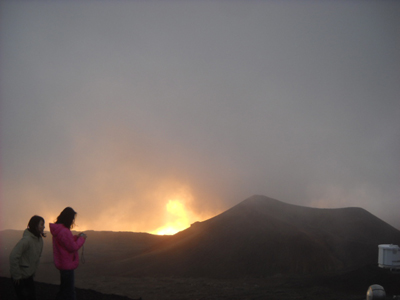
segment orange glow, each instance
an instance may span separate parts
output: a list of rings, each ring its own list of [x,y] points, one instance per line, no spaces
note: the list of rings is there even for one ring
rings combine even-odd
[[[167,216],[168,222],[163,226],[150,233],[161,235],[172,235],[189,227],[191,223],[190,222],[190,214],[185,208],[184,204],[178,200],[169,200],[166,206]]]

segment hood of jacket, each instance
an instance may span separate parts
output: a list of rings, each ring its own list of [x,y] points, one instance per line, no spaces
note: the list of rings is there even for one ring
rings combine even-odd
[[[28,229],[25,229],[23,233],[23,237],[28,237],[36,239],[36,240],[40,238],[39,237],[35,235],[27,228]]]
[[[50,231],[53,236],[54,237],[58,236],[60,233],[67,229],[68,230],[68,228],[66,228],[63,224],[51,223],[49,224],[50,228]]]

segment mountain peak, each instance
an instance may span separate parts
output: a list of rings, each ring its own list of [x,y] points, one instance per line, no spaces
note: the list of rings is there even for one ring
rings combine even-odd
[[[277,274],[317,273],[376,263],[378,245],[388,243],[400,244],[400,232],[366,211],[358,208],[322,209],[293,205],[260,195],[255,195],[248,198],[224,212],[208,220],[196,223],[189,228],[173,236],[166,242],[132,259],[132,265],[136,267],[127,269],[127,274],[145,273],[162,275],[231,277],[248,276],[267,276]]]

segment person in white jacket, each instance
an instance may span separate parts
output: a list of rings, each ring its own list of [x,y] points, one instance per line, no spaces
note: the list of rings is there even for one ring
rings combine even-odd
[[[32,300],[36,299],[36,294],[35,290],[34,277],[39,264],[40,259],[43,247],[43,241],[42,237],[45,237],[44,230],[45,226],[45,222],[42,217],[35,215],[30,220],[21,240],[17,243],[11,252],[9,257],[10,263],[10,271],[13,281],[16,293],[19,300]]]

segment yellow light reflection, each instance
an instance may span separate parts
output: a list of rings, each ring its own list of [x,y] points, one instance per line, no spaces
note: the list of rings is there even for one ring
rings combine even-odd
[[[163,226],[155,230],[151,233],[159,235],[172,235],[189,227],[190,225],[189,214],[186,210],[184,204],[177,200],[169,200],[166,206],[169,221]]]

